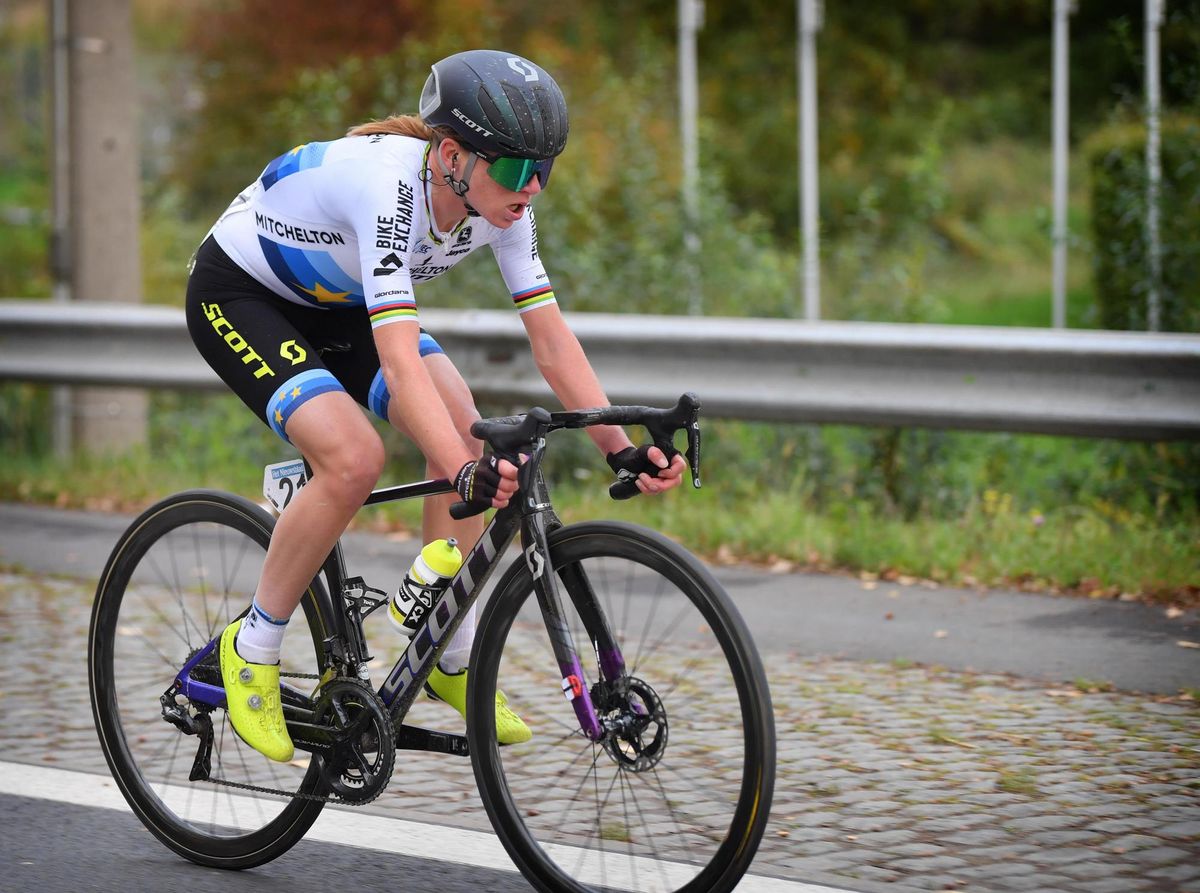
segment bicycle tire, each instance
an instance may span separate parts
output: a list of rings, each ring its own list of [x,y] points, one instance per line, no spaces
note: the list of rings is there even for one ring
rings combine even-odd
[[[774,721],[765,673],[746,626],[722,587],[688,551],[653,531],[620,522],[596,522],[563,527],[549,536],[550,557],[579,656],[592,683],[600,674],[592,629],[586,631],[563,581],[564,569],[582,567],[608,619],[627,664],[627,678],[639,680],[654,718],[661,706],[660,736],[614,754],[585,738],[554,674],[563,672],[552,658],[531,669],[527,657],[533,639],[549,639],[524,557],[509,569],[487,604],[473,650],[468,688],[468,736],[479,793],[498,837],[529,883],[545,893],[622,889],[723,893],[733,889],[752,863],[768,819],[775,774]],[[493,702],[501,680],[510,706],[527,720],[534,734],[530,743],[500,747],[496,742]],[[655,641],[641,654],[661,608],[665,633],[685,639],[676,647]],[[732,690],[705,691],[703,680],[716,678],[723,660]],[[629,763],[657,746],[658,763],[647,769],[631,770]],[[577,814],[568,812],[580,796],[596,798]],[[694,624],[687,609],[698,611],[702,622]],[[705,755],[714,740],[719,751]]]
[[[123,795],[146,828],[175,853],[201,865],[230,869],[250,868],[278,857],[303,837],[325,804],[295,796],[285,798],[242,791],[208,781],[187,781],[199,741],[162,719],[159,699],[187,658],[248,607],[275,520],[255,503],[228,493],[200,490],[178,493],[150,507],[130,525],[115,546],[98,584],[89,629],[88,666],[92,708],[102,750]],[[212,776],[238,775],[230,780],[311,795],[321,786],[319,771],[300,754],[292,764],[276,764],[249,748],[233,731],[222,708],[210,713],[214,729]],[[320,580],[315,579],[302,600],[309,636],[285,636],[282,666],[289,671],[320,675],[326,629],[321,607],[329,601]]]

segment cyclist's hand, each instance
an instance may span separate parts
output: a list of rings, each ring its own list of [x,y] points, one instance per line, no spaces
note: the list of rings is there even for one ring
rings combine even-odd
[[[479,512],[492,508],[504,508],[517,489],[517,466],[505,459],[501,459],[492,454],[486,454],[480,459],[465,463],[455,477],[454,486],[463,501]]]
[[[644,445],[640,447],[628,447],[618,452],[608,454],[607,459],[609,465],[617,475],[619,481],[634,484],[639,492],[649,494],[663,492],[680,484],[686,463],[682,455],[673,449],[670,458],[658,446]],[[628,495],[634,495],[631,490]]]

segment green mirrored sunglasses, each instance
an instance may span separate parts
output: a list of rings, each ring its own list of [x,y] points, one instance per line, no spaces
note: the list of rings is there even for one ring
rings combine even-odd
[[[492,179],[506,189],[515,192],[524,188],[534,176],[537,176],[542,189],[546,187],[550,174],[554,159],[535,159],[501,156],[491,159],[480,155],[489,165],[487,172]]]

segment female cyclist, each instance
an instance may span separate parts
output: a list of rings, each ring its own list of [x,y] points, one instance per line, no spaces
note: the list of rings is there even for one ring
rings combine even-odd
[[[207,362],[248,406],[307,459],[313,472],[276,524],[250,611],[221,634],[220,660],[231,722],[247,743],[277,761],[294,755],[279,701],[279,650],[286,625],[313,576],[377,481],[384,463],[384,447],[359,403],[412,438],[426,457],[429,477],[447,477],[476,512],[505,506],[516,489],[516,466],[487,454],[468,431],[479,414],[464,380],[433,337],[420,329],[413,285],[439,276],[482,245],[489,245],[525,327],[539,371],[567,409],[607,405],[608,401],[577,340],[564,321],[539,256],[531,201],[547,185],[554,159],[564,148],[569,128],[565,101],[553,77],[521,55],[474,49],[433,64],[416,115],[396,116],[354,127],[342,139],[304,144],[273,160],[220,217],[197,252],[187,291],[187,320],[192,339]],[[657,493],[679,485],[685,461],[653,447],[635,447],[618,426],[587,429],[617,475],[636,478],[641,493]],[[465,714],[466,667],[476,623],[470,613],[428,681],[433,693]],[[452,536],[468,544],[482,535],[482,516],[454,522],[447,513],[454,494],[425,501],[423,541]],[[531,731],[497,698],[497,733],[502,744],[527,740]]]

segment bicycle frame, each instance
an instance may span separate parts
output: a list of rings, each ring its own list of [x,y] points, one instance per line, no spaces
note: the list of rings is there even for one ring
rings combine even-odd
[[[378,690],[399,739],[405,716],[469,609],[473,606],[520,530],[522,553],[530,572],[562,678],[564,694],[571,699],[583,735],[598,742],[607,733],[596,712],[565,616],[553,573],[546,572],[550,567],[548,535],[562,524],[554,512],[541,470],[547,430],[542,429],[518,474],[519,490],[508,507],[498,510],[432,608],[426,612],[410,642]],[[326,613],[333,628],[325,643],[328,660],[341,662],[349,673],[360,676],[369,658],[361,624],[362,617],[387,601],[366,598],[362,578],[348,577],[340,542],[322,565],[333,604]],[[571,597],[593,637],[605,678],[616,679],[624,670],[624,660],[580,567],[564,570],[571,580]],[[194,679],[191,673],[217,646],[214,639],[186,663],[175,680],[179,691],[194,702],[216,707],[225,707],[224,688]],[[455,492],[449,481],[435,480],[375,490],[363,505]],[[448,749],[465,753],[465,744]],[[364,594],[351,596],[360,586]],[[285,689],[285,707],[290,702]]]

